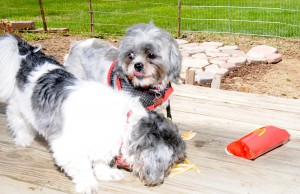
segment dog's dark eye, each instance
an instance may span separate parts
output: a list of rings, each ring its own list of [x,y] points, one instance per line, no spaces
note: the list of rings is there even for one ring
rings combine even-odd
[[[148,53],[147,56],[148,54],[148,58],[153,59],[155,59],[157,56],[156,55],[152,53]]]
[[[131,60],[133,60],[135,56],[134,57],[134,52],[133,54],[132,52],[128,54],[128,58]]]

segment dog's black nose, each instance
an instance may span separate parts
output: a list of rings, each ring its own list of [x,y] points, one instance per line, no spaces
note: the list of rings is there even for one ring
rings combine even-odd
[[[136,63],[134,66],[135,70],[139,72],[143,69],[144,65],[141,63]]]

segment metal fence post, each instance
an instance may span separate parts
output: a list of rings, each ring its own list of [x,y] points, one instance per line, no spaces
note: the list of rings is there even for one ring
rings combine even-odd
[[[94,16],[92,6],[92,0],[89,0],[89,6],[90,18],[91,32],[92,33],[94,33]]]
[[[45,18],[44,9],[43,10],[42,0],[39,0],[39,3],[41,15],[43,23],[43,27],[44,31],[47,31],[47,26]]]
[[[180,38],[181,34],[181,0],[178,0],[178,25],[177,34],[177,38]]]

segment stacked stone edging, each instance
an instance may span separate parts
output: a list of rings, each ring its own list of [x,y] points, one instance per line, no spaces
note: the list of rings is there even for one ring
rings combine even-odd
[[[191,70],[195,71],[195,82],[200,83],[208,83],[212,81],[217,75],[222,77],[227,75],[231,71],[241,67],[247,64],[262,63],[279,63],[282,59],[282,55],[278,53],[277,49],[271,46],[263,45],[256,46],[250,49],[247,53],[241,50],[235,45],[225,45],[221,42],[213,42],[193,43],[189,43],[187,40],[177,39],[182,56],[183,56],[181,77],[185,79],[187,70]]]

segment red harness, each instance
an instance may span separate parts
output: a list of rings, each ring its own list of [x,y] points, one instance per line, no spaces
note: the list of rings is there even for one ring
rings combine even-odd
[[[116,160],[115,162],[118,167],[121,168],[131,171],[132,167],[132,165],[127,163],[125,159],[122,158],[122,154],[121,150],[123,146],[123,140],[122,138],[121,147],[120,145],[119,155],[117,155]],[[128,124],[129,122],[129,117],[130,117],[132,113],[130,110],[127,114],[127,119],[126,123]],[[125,132],[127,129],[126,127]]]
[[[159,95],[155,97],[153,100],[152,104],[147,106],[146,108],[150,111],[154,110],[156,107],[167,101],[169,97],[172,93],[174,90],[171,86],[167,88],[163,91],[164,93],[163,95]],[[111,81],[114,67],[117,62],[117,60],[114,60],[109,70],[107,78],[107,83],[110,87],[111,84]],[[118,90],[121,91],[122,89],[122,85],[121,81],[119,77],[116,77],[115,83],[116,85]],[[158,94],[160,94],[160,92],[158,88],[154,90],[157,90],[158,92]],[[147,92],[147,90],[144,91]]]

